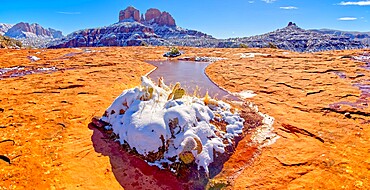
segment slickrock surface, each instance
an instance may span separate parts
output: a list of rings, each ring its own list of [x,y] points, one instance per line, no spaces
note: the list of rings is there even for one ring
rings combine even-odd
[[[162,54],[168,50],[163,47],[127,47],[122,48],[63,49],[51,50],[0,50],[0,68],[11,68],[17,66],[28,66],[34,69],[56,67],[53,71],[12,78],[0,78],[0,155],[5,156],[0,158],[0,188],[39,189],[109,189],[158,188],[181,187],[174,177],[151,167],[147,167],[144,162],[123,151],[104,134],[87,126],[93,116],[101,115],[114,99],[124,90],[139,85],[140,77],[154,68],[143,61],[163,59]],[[362,67],[366,64],[345,57],[362,54],[365,50],[328,52],[309,54],[302,54],[270,49],[215,49],[181,48],[185,56],[213,57],[228,58],[211,64],[205,71],[213,81],[231,92],[251,90],[258,95],[248,100],[258,105],[261,111],[275,117],[275,132],[281,136],[276,143],[262,149],[257,157],[251,160],[249,152],[255,152],[253,147],[247,146],[247,138],[241,141],[234,155],[225,164],[223,170],[213,180],[222,186],[228,178],[230,185],[226,188],[243,189],[279,189],[286,188],[295,189],[310,188],[333,189],[368,189],[370,185],[369,111],[366,98],[353,83],[365,83],[369,80],[370,72]],[[334,103],[345,102],[358,102],[358,108]],[[32,62],[26,56],[36,56],[42,60]],[[6,158],[10,158],[10,164],[6,162]]]
[[[339,102],[357,102],[360,98],[361,94],[357,87],[352,86],[353,83],[369,80],[369,71],[359,67],[366,64],[341,57],[348,55],[356,55],[364,51],[336,51],[311,54],[285,53],[281,51],[264,50],[256,50],[263,53],[271,54],[271,57],[256,56],[255,58],[236,59],[216,62],[205,71],[213,81],[232,92],[237,92],[245,90],[252,90],[259,95],[249,100],[258,105],[261,110],[275,117],[275,131],[282,137],[274,144],[265,148],[252,165],[246,168],[236,180],[234,188],[239,189],[249,188],[254,189],[342,189],[368,189],[370,172],[370,153],[369,142],[370,138],[369,121],[370,112],[367,101],[363,101],[363,109],[342,105],[341,107],[328,105]],[[342,79],[334,73],[345,73],[346,78]],[[365,95],[362,99],[369,99]]]
[[[139,84],[141,76],[155,67],[138,60],[148,59],[159,59],[163,51],[152,49],[146,52],[153,52],[160,51],[155,55],[145,55],[143,49],[126,48],[116,52],[113,48],[102,48],[90,53],[74,49],[52,50],[0,50],[1,68],[15,66],[26,65],[49,67],[54,66],[67,69],[49,74],[35,74],[22,77],[4,79],[0,80],[0,107],[4,111],[0,111],[0,141],[9,139],[15,142],[0,143],[0,154],[9,157],[11,161],[10,165],[0,159],[0,187],[11,189],[16,186],[21,189],[38,189],[61,188],[74,189],[78,188],[85,189],[117,189],[121,187],[113,174],[109,157],[101,154],[105,149],[95,151],[92,140],[100,134],[93,135],[93,131],[87,127],[93,116],[103,114],[105,108],[109,106],[113,99],[124,90]],[[37,62],[31,62],[27,59],[27,55],[37,55],[41,60]],[[115,163],[122,160],[111,161]]]

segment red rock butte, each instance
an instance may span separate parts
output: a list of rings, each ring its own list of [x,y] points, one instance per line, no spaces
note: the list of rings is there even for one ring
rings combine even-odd
[[[135,21],[140,22],[141,18],[140,20],[140,14],[139,10],[138,10],[131,6],[130,6],[125,9],[126,10],[121,10],[119,14],[119,21],[121,22],[122,20],[129,19],[133,19]]]
[[[177,25],[174,19],[169,12],[161,12],[160,10],[153,8],[148,9],[145,14],[145,18],[142,14],[140,18],[140,11],[135,8],[131,6],[130,6],[125,9],[126,10],[121,10],[119,14],[119,22],[132,19],[133,20],[137,22],[145,22],[150,23],[157,24],[160,26],[168,26],[172,27]]]

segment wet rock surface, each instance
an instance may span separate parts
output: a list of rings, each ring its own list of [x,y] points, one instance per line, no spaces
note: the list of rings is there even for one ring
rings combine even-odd
[[[276,143],[262,148],[250,146],[246,138],[240,141],[234,153],[210,182],[216,187],[226,187],[236,189],[280,189],[284,188],[299,189],[306,188],[335,189],[341,188],[354,189],[368,189],[370,164],[369,155],[369,107],[359,108],[341,105],[340,111],[328,110],[330,104],[342,101],[357,102],[362,92],[353,84],[358,80],[369,80],[370,72],[363,67],[366,63],[342,57],[362,56],[367,50],[324,52],[301,54],[282,50],[262,49],[221,49],[181,48],[187,57],[220,57],[228,59],[214,62],[206,70],[207,75],[220,86],[232,92],[251,90],[258,95],[249,100],[258,105],[261,111],[275,117],[274,131],[281,137]],[[160,187],[167,188],[172,185],[160,180],[165,178],[154,170],[143,169],[140,163],[119,153],[115,156],[107,155],[117,150],[110,140],[98,131],[87,128],[93,116],[101,114],[122,91],[139,84],[140,77],[155,68],[144,61],[163,59],[162,54],[168,50],[164,47],[128,47],[124,48],[92,48],[88,53],[81,49],[31,50],[0,50],[0,68],[9,68],[21,66],[49,65],[42,67],[72,68],[76,69],[36,74],[0,80],[0,140],[13,139],[15,143],[8,141],[0,144],[0,154],[10,159],[11,164],[0,160],[0,187],[25,189],[31,187],[39,189],[63,188],[70,189],[118,189],[141,186],[136,181],[141,181],[149,187]],[[272,55],[268,57],[241,58],[239,53],[259,53]],[[31,63],[26,56],[37,55],[41,60]],[[341,78],[332,71],[340,71],[346,73],[346,78]],[[355,78],[361,72],[364,76]]]
[[[41,73],[49,73],[57,71],[58,69],[54,67],[40,67],[40,68],[29,66],[26,67],[22,66],[15,66],[17,67],[5,68],[0,68],[0,80],[6,78],[21,77],[27,75]]]
[[[366,82],[370,75],[369,71],[362,67],[367,64],[365,63],[342,57],[356,56],[367,54],[366,51],[346,51],[326,52],[310,54],[285,53],[281,51],[275,51],[270,58],[257,57],[248,61],[227,61],[217,62],[209,66],[206,71],[210,78],[222,87],[236,93],[245,89],[253,90],[258,95],[250,99],[276,118],[275,131],[282,137],[274,144],[266,148],[255,163],[246,169],[242,173],[235,181],[235,189],[248,188],[252,189],[267,188],[275,189],[288,188],[294,189],[307,188],[366,188],[370,186],[368,177],[369,169],[362,166],[368,161],[369,151],[367,145],[370,135],[368,126],[369,114],[366,97]],[[334,70],[343,72],[347,77],[342,77],[330,72]],[[279,53],[291,59],[280,59]],[[359,78],[355,77],[359,73],[364,74]]]

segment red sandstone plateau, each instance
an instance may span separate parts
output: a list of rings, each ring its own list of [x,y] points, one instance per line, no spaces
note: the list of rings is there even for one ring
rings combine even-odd
[[[160,170],[154,166],[149,166],[142,160],[123,150],[107,136],[89,125],[93,116],[101,116],[105,110],[122,91],[141,84],[139,78],[155,68],[144,61],[165,59],[161,56],[167,51],[166,47],[109,47],[84,49],[42,49],[26,50],[0,49],[0,68],[13,68],[8,72],[0,73],[0,189],[173,189],[180,189],[185,186],[170,172]],[[213,188],[238,189],[370,189],[370,159],[369,96],[368,89],[370,73],[365,63],[352,57],[370,54],[369,50],[332,51],[313,53],[297,53],[284,50],[263,48],[259,49],[245,48],[224,49],[179,47],[184,53],[181,57],[211,57],[226,58],[213,63],[205,70],[210,79],[221,87],[233,93],[249,90],[255,92],[256,96],[247,100],[257,105],[261,111],[275,118],[274,132],[281,137],[273,144],[258,150],[254,147],[248,146],[248,136],[241,140],[233,155],[225,163],[220,173],[208,182]],[[31,61],[33,55],[40,59]]]

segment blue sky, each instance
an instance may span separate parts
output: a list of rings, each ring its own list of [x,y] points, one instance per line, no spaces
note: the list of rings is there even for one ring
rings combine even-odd
[[[170,12],[175,19],[178,26],[186,28],[199,30],[212,35],[218,38],[238,37],[248,36],[265,33],[286,26],[289,21],[293,21],[299,26],[306,29],[328,28],[335,29],[355,31],[370,31],[370,0],[254,0],[188,0],[184,1],[166,0],[59,0],[52,1],[47,0],[23,0],[19,1],[7,1],[1,2],[0,11],[0,23],[15,23],[22,22],[38,23],[45,27],[49,27],[62,30],[64,34],[68,34],[76,30],[110,25],[118,21],[118,17],[119,11],[124,9],[131,4],[143,13],[150,8],[157,8],[163,11]]]

